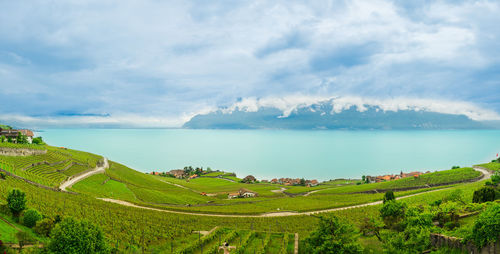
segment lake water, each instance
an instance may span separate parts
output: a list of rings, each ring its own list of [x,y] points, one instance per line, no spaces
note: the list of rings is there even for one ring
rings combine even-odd
[[[259,178],[289,177],[324,180],[338,178],[359,178],[363,175],[374,175],[412,171],[417,170],[422,171],[447,169],[454,165],[466,166],[489,161],[500,151],[500,130],[484,130],[416,131],[330,131],[306,130],[302,131],[288,130],[196,130],[174,129],[49,129],[39,133],[50,145],[67,147],[99,154],[143,172],[160,171],[182,168],[189,165],[208,167],[236,173],[241,177],[251,174]]]

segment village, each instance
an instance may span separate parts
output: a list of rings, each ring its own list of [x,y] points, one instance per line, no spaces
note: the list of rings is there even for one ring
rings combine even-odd
[[[382,182],[387,181],[396,180],[404,178],[411,177],[417,178],[424,173],[417,171],[412,172],[408,173],[403,173],[401,170],[400,174],[396,174],[377,176],[363,176],[362,178],[363,182],[368,183]],[[430,174],[430,171],[425,172]]]
[[[257,180],[254,176],[250,175],[247,176],[242,179],[237,178],[235,173],[228,173],[217,170],[218,171],[212,171],[209,167],[205,170],[201,167],[194,168],[190,166],[183,169],[177,169],[166,172],[153,171],[148,174],[166,177],[171,177],[179,179],[183,179],[187,181],[201,177],[205,177],[218,178],[234,182],[247,183],[245,184],[262,183],[266,183],[277,184],[287,186],[300,186],[313,187],[319,185],[318,180],[307,180],[303,178],[278,178],[280,179],[275,178],[271,180]],[[228,193],[228,199],[257,197],[257,193],[242,187],[238,192]],[[215,194],[212,194],[201,192],[200,195],[209,196]]]

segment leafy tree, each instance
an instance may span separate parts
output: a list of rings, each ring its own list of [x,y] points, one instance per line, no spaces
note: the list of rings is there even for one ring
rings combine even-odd
[[[477,203],[481,203],[490,201],[494,201],[496,196],[495,189],[491,187],[486,186],[484,187],[483,187],[478,190],[474,191],[473,196],[473,201],[471,202]]]
[[[2,143],[7,141],[7,140],[6,136],[2,135],[1,137],[0,135],[0,142],[2,142]]]
[[[42,215],[35,209],[29,209],[24,213],[23,220],[23,224],[27,227],[31,228],[35,226],[39,220],[40,221],[42,219]]]
[[[72,218],[65,218],[64,220],[55,226],[50,235],[52,239],[48,247],[51,252],[56,253],[109,253],[105,238],[100,228],[86,221],[78,221]]]
[[[387,231],[383,236],[384,242],[384,248],[387,253],[420,253],[430,247],[430,238],[429,240],[430,228],[433,226],[432,221],[432,216],[429,212],[424,212],[422,208],[412,207],[406,210],[401,225],[403,229],[402,232]],[[390,203],[395,201],[391,201]]]
[[[495,184],[495,186],[500,184],[500,173],[498,170],[496,173],[491,176],[491,180],[492,182],[494,186]]]
[[[22,144],[27,144],[28,142],[27,136],[23,134],[20,132],[19,132],[17,137],[16,139],[17,143]]]
[[[366,180],[366,176],[364,174],[362,177],[362,181],[365,182]]]
[[[311,253],[362,253],[363,249],[359,242],[357,232],[354,226],[342,220],[335,216],[327,217],[321,216],[318,228],[317,227],[305,241],[307,246],[307,250]]]
[[[32,139],[32,143],[34,144],[41,145],[45,144],[42,138],[43,137],[36,137]]]
[[[395,200],[392,200],[385,203],[380,210],[380,213],[383,220],[387,227],[393,229],[397,229],[400,223],[404,217],[406,206],[406,204],[404,203],[399,202]]]
[[[383,241],[381,237],[380,230],[382,230],[385,225],[384,224],[379,218],[369,217],[371,218],[365,217],[362,224],[361,223],[360,229],[362,233],[364,236],[375,235],[379,241]]]
[[[18,189],[13,189],[8,193],[7,202],[8,202],[8,206],[12,213],[15,217],[19,217],[20,213],[24,210],[26,209],[26,194],[22,191]]]
[[[496,203],[489,207],[483,212],[481,213],[479,217],[476,221],[472,230],[472,234],[469,239],[473,240],[476,246],[480,248],[492,242],[498,241],[500,234],[500,204]]]
[[[384,205],[387,201],[395,200],[395,196],[392,190],[388,190],[390,191],[385,192],[383,200]]]
[[[36,223],[35,227],[33,229],[37,234],[48,237],[55,224],[55,223],[54,219],[50,218],[44,218]]]

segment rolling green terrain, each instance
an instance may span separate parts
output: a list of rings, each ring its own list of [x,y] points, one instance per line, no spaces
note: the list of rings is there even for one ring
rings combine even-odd
[[[87,220],[101,227],[110,245],[126,253],[140,252],[144,250],[149,253],[202,253],[217,253],[221,241],[236,247],[236,253],[293,253],[295,234],[300,236],[300,253],[305,253],[304,241],[318,222],[318,218],[309,212],[353,206],[382,200],[384,194],[373,190],[395,189],[395,197],[405,197],[403,202],[416,206],[427,206],[436,200],[446,200],[458,190],[465,204],[469,204],[474,191],[484,185],[484,181],[468,183],[455,183],[477,178],[482,174],[470,168],[461,168],[425,174],[417,178],[407,178],[386,182],[355,185],[359,180],[337,180],[324,183],[314,187],[288,186],[266,183],[243,184],[235,177],[227,179],[223,172],[215,172],[190,180],[172,178],[141,173],[116,162],[110,162],[109,168],[101,173],[92,175],[74,184],[70,189],[74,194],[43,188],[8,175],[0,184],[0,216],[11,218],[5,207],[7,194],[11,189],[16,188],[26,192],[27,206],[38,210],[46,217],[74,217]],[[41,145],[37,150],[47,150],[47,154],[24,156],[0,156],[1,168],[13,174],[43,185],[56,187],[70,176],[92,171],[103,158],[89,153]],[[359,218],[378,217],[381,205],[374,204],[370,206],[333,210],[324,214],[340,216],[360,228],[364,222]],[[460,219],[461,227],[443,231],[449,235],[460,236],[475,222],[475,217]],[[12,228],[0,220],[0,241],[14,241]],[[242,189],[256,193],[257,197],[228,199],[228,194]],[[367,249],[380,250],[380,243],[372,237],[362,236],[361,241]],[[128,202],[144,208],[123,205],[104,201],[99,198],[105,198]],[[459,208],[460,213],[466,213],[468,208]],[[204,236],[197,231],[212,231]],[[29,167],[40,162],[52,163]],[[265,217],[270,213],[274,213],[275,217]],[[485,209],[484,205],[474,209]],[[401,190],[408,187],[417,189]],[[406,197],[413,194],[419,195]]]

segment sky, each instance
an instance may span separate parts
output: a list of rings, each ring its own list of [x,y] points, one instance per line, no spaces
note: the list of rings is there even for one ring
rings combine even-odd
[[[483,112],[481,120],[499,119],[500,99],[500,3],[496,1],[264,1],[159,1],[155,0],[85,1],[16,1],[0,0],[0,121],[29,127],[62,126],[178,127],[195,114],[208,112],[248,100],[309,102],[312,98],[353,98],[357,101],[376,101],[387,104],[398,102],[438,105],[458,113],[473,110]]]

